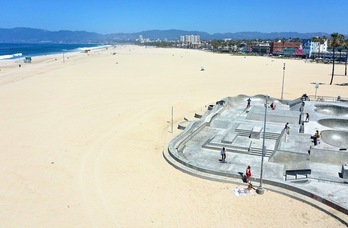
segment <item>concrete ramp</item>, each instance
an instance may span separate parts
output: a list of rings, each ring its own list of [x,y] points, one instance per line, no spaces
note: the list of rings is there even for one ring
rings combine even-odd
[[[348,148],[348,132],[346,131],[327,130],[321,132],[321,140],[326,143],[333,146],[341,148]]]
[[[348,107],[341,106],[337,105],[315,105],[316,108],[315,111],[321,114],[329,115],[334,116],[344,117],[348,117]]]
[[[317,122],[320,124],[324,126],[337,129],[346,130],[348,131],[348,119],[341,119],[330,118],[326,119],[321,119]]]
[[[300,112],[298,111],[294,111],[286,110],[288,111],[280,110],[276,110],[268,109],[267,112],[267,122],[284,123],[284,126],[288,121],[288,123],[293,124],[298,124]],[[247,119],[250,120],[263,121],[264,119],[265,110],[264,107],[260,106],[255,106],[250,109],[250,110],[247,116]]]

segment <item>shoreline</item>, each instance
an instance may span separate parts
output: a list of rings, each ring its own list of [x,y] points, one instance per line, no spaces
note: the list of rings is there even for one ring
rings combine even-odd
[[[4,66],[9,66],[21,64],[25,64],[24,59],[26,56],[30,56],[32,59],[37,61],[34,63],[38,63],[44,61],[48,59],[53,59],[58,60],[59,58],[63,59],[63,54],[66,58],[73,57],[79,54],[79,53],[83,53],[88,54],[88,53],[84,51],[89,50],[89,52],[97,52],[101,50],[110,48],[113,45],[101,45],[89,47],[83,47],[84,44],[81,44],[81,47],[65,51],[59,51],[61,52],[43,54],[27,55],[21,55],[20,57],[5,59],[0,59],[0,68],[2,64]]]
[[[81,61],[86,58],[101,54],[105,54],[105,52],[110,51],[104,46],[96,48],[91,49],[89,52],[77,51],[63,53],[50,54],[37,56],[32,56],[32,63],[25,63],[24,58],[4,60],[0,60],[0,85],[2,85],[34,76],[39,72],[45,71],[46,68],[55,67],[55,68],[64,67],[65,64],[73,64],[80,60]],[[16,76],[14,71],[20,71],[22,74]],[[23,76],[23,73],[29,76]],[[64,60],[62,59],[64,55]]]

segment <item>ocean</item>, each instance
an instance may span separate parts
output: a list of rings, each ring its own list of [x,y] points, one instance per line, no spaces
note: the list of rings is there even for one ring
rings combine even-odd
[[[14,59],[23,57],[28,56],[37,56],[67,52],[82,51],[86,49],[98,48],[103,45],[97,44],[66,44],[44,43],[40,43],[36,44],[32,43],[0,43],[0,60],[7,59]]]

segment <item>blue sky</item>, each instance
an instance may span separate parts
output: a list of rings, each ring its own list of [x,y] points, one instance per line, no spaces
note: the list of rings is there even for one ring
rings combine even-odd
[[[154,29],[175,29],[201,31],[212,33],[239,32],[247,31],[270,32],[324,32],[331,33],[335,32],[348,34],[348,0],[235,0],[223,0],[207,1],[187,0],[161,1],[127,0],[121,1],[115,0],[0,0],[0,28],[28,27],[44,29],[52,31],[63,30],[85,31],[96,32],[103,34],[122,32],[137,32]]]

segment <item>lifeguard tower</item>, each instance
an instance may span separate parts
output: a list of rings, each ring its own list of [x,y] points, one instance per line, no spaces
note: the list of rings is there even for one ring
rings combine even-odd
[[[31,63],[32,59],[31,57],[25,57],[24,62],[25,63]]]

